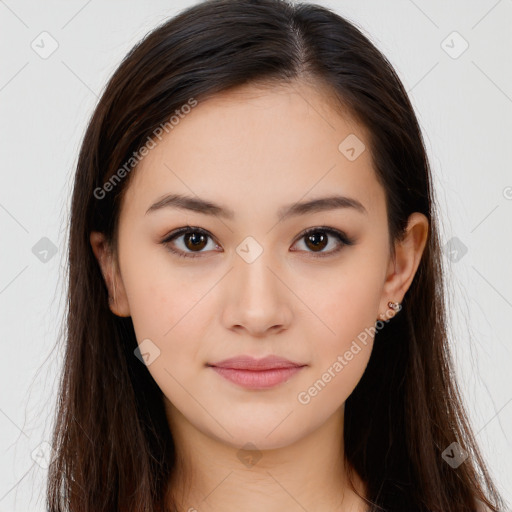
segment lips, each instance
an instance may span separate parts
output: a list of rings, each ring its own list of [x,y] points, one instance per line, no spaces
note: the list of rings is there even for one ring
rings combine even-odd
[[[306,365],[275,356],[270,356],[260,359],[256,359],[249,356],[240,356],[206,365],[210,367],[219,375],[230,382],[247,389],[260,390],[272,388],[291,379],[297,373]]]
[[[276,356],[269,356],[259,359],[244,355],[235,357],[218,362],[209,364],[206,366],[213,366],[218,368],[222,368],[238,370],[261,371],[276,369],[296,368],[298,367],[307,366],[304,364],[298,363]]]

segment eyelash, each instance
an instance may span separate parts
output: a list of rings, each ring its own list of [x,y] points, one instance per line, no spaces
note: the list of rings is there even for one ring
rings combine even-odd
[[[298,241],[313,233],[320,232],[335,236],[341,244],[337,249],[328,252],[316,253],[309,251],[304,251],[311,253],[311,257],[316,258],[325,258],[340,252],[344,246],[350,246],[354,244],[354,239],[350,238],[344,233],[336,229],[321,226],[319,227],[310,228],[300,234],[296,241]],[[170,244],[171,241],[185,234],[191,233],[202,234],[209,237],[213,240],[213,237],[206,231],[200,228],[195,228],[191,226],[185,226],[187,227],[180,228],[170,233],[161,243],[164,244],[169,251],[178,256],[184,258],[192,258],[201,257],[201,252],[193,253],[195,252],[185,252],[174,249]]]

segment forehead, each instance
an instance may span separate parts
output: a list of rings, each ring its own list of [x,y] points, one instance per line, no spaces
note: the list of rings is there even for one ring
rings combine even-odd
[[[282,203],[337,193],[355,197],[370,211],[379,209],[383,200],[383,192],[374,174],[366,129],[347,114],[343,114],[333,107],[333,99],[325,89],[311,85],[294,83],[267,87],[248,85],[223,92],[199,103],[175,125],[139,163],[123,200],[129,208],[137,208],[143,213],[158,197],[171,192],[210,198],[240,212],[254,215],[254,207],[278,209]]]

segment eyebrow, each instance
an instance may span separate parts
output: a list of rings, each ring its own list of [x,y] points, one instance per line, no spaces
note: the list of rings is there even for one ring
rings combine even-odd
[[[282,221],[290,217],[335,209],[350,208],[364,214],[368,213],[362,203],[355,199],[339,195],[331,195],[331,196],[315,199],[305,202],[295,203],[286,205],[279,209],[277,215],[280,221]],[[149,207],[146,214],[165,208],[174,208],[187,210],[217,217],[233,220],[235,216],[234,211],[230,209],[198,197],[186,196],[178,194],[168,194]]]

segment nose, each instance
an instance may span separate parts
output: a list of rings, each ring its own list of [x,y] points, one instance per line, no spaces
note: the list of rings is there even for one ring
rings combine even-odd
[[[253,337],[264,337],[288,329],[293,316],[291,305],[294,295],[287,286],[284,277],[277,266],[268,260],[265,250],[255,261],[248,263],[241,258],[235,258],[234,267],[228,277],[229,281],[225,283],[227,290],[223,314],[223,322],[226,328],[242,332]]]

